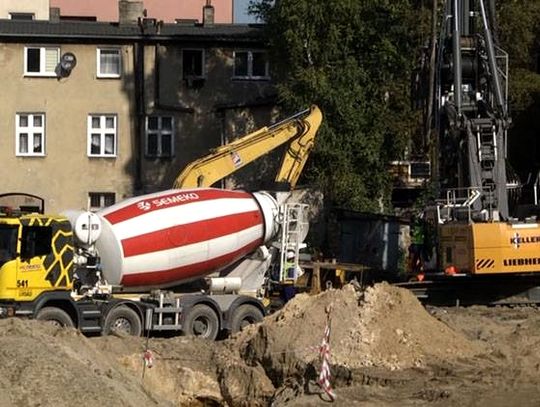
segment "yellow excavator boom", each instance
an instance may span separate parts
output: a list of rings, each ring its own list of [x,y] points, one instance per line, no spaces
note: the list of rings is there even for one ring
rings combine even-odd
[[[276,182],[288,183],[292,189],[296,184],[313,146],[317,131],[322,121],[322,114],[319,108],[314,105],[309,108],[271,126],[262,128],[215,149],[210,154],[191,163],[179,174],[174,183],[174,188],[207,187],[228,176],[248,164],[278,147],[290,141],[290,143],[284,155],[280,169],[276,177]]]

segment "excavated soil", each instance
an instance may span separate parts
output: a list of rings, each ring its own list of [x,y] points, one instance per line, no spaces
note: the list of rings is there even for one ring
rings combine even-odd
[[[537,351],[540,340],[540,315],[536,308],[496,308],[480,307],[458,308],[425,308],[407,291],[382,283],[358,294],[351,285],[339,290],[328,290],[317,296],[298,295],[279,311],[231,338],[216,343],[192,338],[150,338],[148,345],[154,356],[154,367],[145,368],[142,357],[147,339],[115,336],[88,338],[71,329],[62,329],[41,322],[16,319],[0,320],[0,406],[69,406],[82,405],[149,406],[233,406],[328,405],[327,399],[315,382],[320,364],[317,350],[322,341],[326,324],[330,321],[331,373],[337,399],[335,405],[389,406],[430,405],[441,406],[470,405],[509,406],[540,406],[540,390],[537,385],[540,372],[540,356]]]

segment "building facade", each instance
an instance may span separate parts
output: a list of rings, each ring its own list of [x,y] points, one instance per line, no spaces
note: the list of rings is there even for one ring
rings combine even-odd
[[[233,23],[233,0],[212,0],[210,3],[205,0],[191,0],[187,1],[177,0],[143,0],[143,7],[146,11],[146,17],[153,18],[169,23],[173,23],[179,20],[193,20],[201,22],[201,9],[208,3],[214,7],[216,23]],[[59,9],[60,18],[65,19],[84,19],[98,21],[112,21],[114,22],[119,20],[119,8],[116,0],[94,0],[90,1],[72,0],[50,0],[50,7]]]
[[[0,20],[0,71],[5,81],[0,97],[0,149],[2,192],[23,192],[44,197],[47,212],[57,212],[66,209],[96,209],[134,195],[170,188],[179,172],[188,163],[233,138],[276,120],[275,96],[266,53],[258,28],[240,25],[202,24],[163,24],[147,18],[113,24],[96,22]]]
[[[32,20],[49,20],[49,9],[50,7],[49,0],[2,0],[0,3],[0,19],[9,19]]]

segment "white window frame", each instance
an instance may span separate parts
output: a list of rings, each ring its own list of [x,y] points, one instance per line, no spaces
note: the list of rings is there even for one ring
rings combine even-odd
[[[56,71],[56,67],[60,60],[60,47],[54,46],[36,46],[30,45],[24,47],[24,76],[41,77],[57,77]],[[28,49],[40,49],[40,68],[39,72],[28,72]],[[46,71],[46,49],[53,49],[57,51],[57,58],[55,67],[55,71]]]
[[[116,194],[113,192],[88,192],[88,207],[90,211],[95,211],[115,204],[116,202]],[[100,205],[98,206],[93,206],[91,205],[93,197],[99,199]],[[110,205],[106,205],[106,198],[110,197],[108,198],[112,197],[113,201]]]
[[[233,79],[241,79],[262,80],[266,80],[270,79],[269,70],[269,62],[268,58],[266,59],[265,70],[265,75],[263,76],[257,75],[253,75],[253,53],[263,53],[268,56],[267,51],[263,50],[248,50],[241,49],[233,51]],[[235,72],[236,53],[248,53],[248,58],[247,75],[236,75]]]
[[[110,113],[108,114],[99,114],[89,114],[87,120],[87,153],[88,157],[98,157],[113,158],[117,157],[118,145],[118,119],[117,114]],[[114,134],[114,149],[113,153],[105,153],[105,135]],[[92,134],[100,134],[100,153],[92,153]],[[111,117],[114,119],[114,126],[112,130],[105,127],[106,119]],[[97,116],[100,120],[100,128],[92,128],[92,119]]]
[[[122,55],[121,48],[115,47],[98,47],[96,50],[96,74],[97,78],[120,78],[122,71]],[[118,74],[102,73],[101,70],[101,51],[116,51],[118,54]]]
[[[45,139],[46,141],[45,132],[45,113],[29,113],[23,112],[16,114],[16,138],[15,142],[16,150],[16,156],[32,157],[41,156],[45,156]],[[41,152],[34,152],[30,145],[33,144],[34,136],[36,133],[41,134]],[[28,152],[21,152],[21,147],[20,138],[22,134],[27,134]],[[20,126],[20,116],[28,116],[28,126],[24,127]],[[34,116],[41,116],[41,126],[35,127],[34,124]]]
[[[185,80],[188,76],[194,79],[204,79],[206,76],[206,68],[205,63],[206,59],[205,50],[201,48],[186,48],[182,49],[182,76]],[[201,75],[190,75],[185,72],[184,63],[184,52],[187,51],[201,51]]]

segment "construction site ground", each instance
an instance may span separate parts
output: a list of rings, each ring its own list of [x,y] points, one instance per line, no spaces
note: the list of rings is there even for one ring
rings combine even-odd
[[[340,290],[328,290],[316,296],[298,295],[282,309],[231,338],[217,342],[184,337],[150,338],[148,346],[153,355],[153,367],[144,368],[143,355],[147,339],[113,335],[106,337],[85,337],[77,331],[30,320],[8,319],[0,321],[0,406],[73,406],[78,405],[113,406],[251,406],[255,405],[324,406],[330,404],[316,382],[320,361],[317,350],[322,341],[329,311],[331,324],[330,336],[332,384],[337,397],[333,405],[390,406],[540,406],[540,389],[538,385],[540,370],[540,314],[535,307],[484,307],[424,308],[409,291],[381,283],[360,294],[350,285]]]

